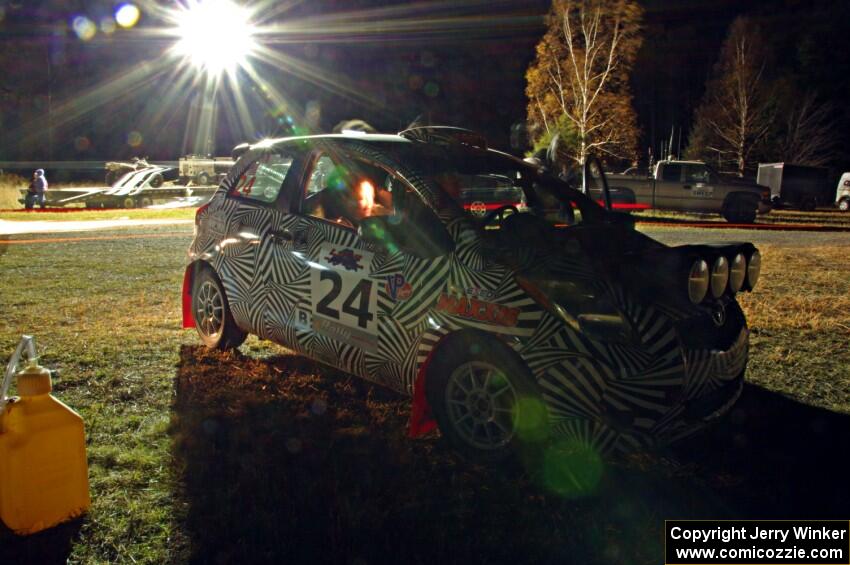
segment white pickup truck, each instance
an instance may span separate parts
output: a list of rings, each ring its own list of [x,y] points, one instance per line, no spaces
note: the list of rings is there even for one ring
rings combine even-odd
[[[666,160],[657,163],[653,175],[627,174],[608,174],[612,198],[619,202],[641,205],[654,208],[693,212],[719,213],[730,223],[753,223],[757,214],[771,211],[770,190],[751,181],[720,175],[703,162]]]

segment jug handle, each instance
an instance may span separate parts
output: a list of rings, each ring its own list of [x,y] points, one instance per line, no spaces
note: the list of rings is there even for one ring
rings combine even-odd
[[[9,399],[7,395],[11,381],[20,362],[21,357],[26,351],[28,360],[32,361],[37,358],[34,337],[27,335],[23,335],[15,351],[6,368],[5,374],[0,391],[0,415],[3,412]]]

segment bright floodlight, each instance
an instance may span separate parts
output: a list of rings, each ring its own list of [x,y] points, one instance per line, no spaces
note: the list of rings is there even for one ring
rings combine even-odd
[[[245,62],[256,46],[254,39],[254,28],[249,21],[251,15],[250,11],[227,0],[190,0],[184,9],[179,10],[175,15],[179,40],[175,47],[177,53],[186,57],[198,68],[214,75],[220,75],[223,71],[234,72],[237,67]]]

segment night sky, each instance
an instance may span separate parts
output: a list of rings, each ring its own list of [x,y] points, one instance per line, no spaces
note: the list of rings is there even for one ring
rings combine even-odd
[[[273,46],[297,61],[315,77],[259,63],[260,85],[240,76],[239,88],[255,121],[255,132],[241,131],[232,111],[226,115],[234,94],[219,92],[215,152],[226,155],[237,142],[290,132],[288,118],[315,131],[327,131],[344,118],[362,118],[384,131],[399,131],[415,118],[476,129],[486,134],[494,146],[509,150],[509,127],[525,118],[524,72],[532,59],[550,2],[542,0],[523,2],[429,2],[412,5],[400,2],[309,0],[271,17],[264,23],[296,22],[304,26]],[[100,1],[0,1],[0,125],[5,133],[0,141],[0,160],[125,158],[137,154],[171,160],[193,150],[193,116],[203,105],[200,86],[187,83],[178,96],[165,96],[178,76],[174,71],[146,76],[143,70],[160,62],[172,40],[152,37],[149,32],[163,25],[141,1],[143,15],[137,27],[82,41],[70,29],[69,22],[82,13],[96,22],[113,11],[115,3]],[[691,119],[730,22],[739,14],[753,14],[774,47],[773,73],[793,76],[817,88],[840,108],[835,120],[846,138],[850,117],[843,100],[850,85],[850,50],[844,45],[848,20],[843,2],[699,0],[670,1],[646,0],[644,45],[638,57],[632,81],[644,152],[651,145],[657,150],[674,132],[674,147],[685,146]],[[345,34],[323,32],[323,14],[357,13]],[[273,105],[262,91],[263,82],[286,94],[288,105]],[[384,22],[384,33],[359,33],[357,21]],[[53,128],[48,127],[48,107],[52,113]],[[308,113],[315,121],[306,123]]]

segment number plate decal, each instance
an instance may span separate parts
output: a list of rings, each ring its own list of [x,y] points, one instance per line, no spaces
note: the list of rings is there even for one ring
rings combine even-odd
[[[311,264],[311,328],[322,335],[370,351],[377,350],[377,283],[369,277],[373,254],[367,251],[325,243],[321,246],[318,261]]]

